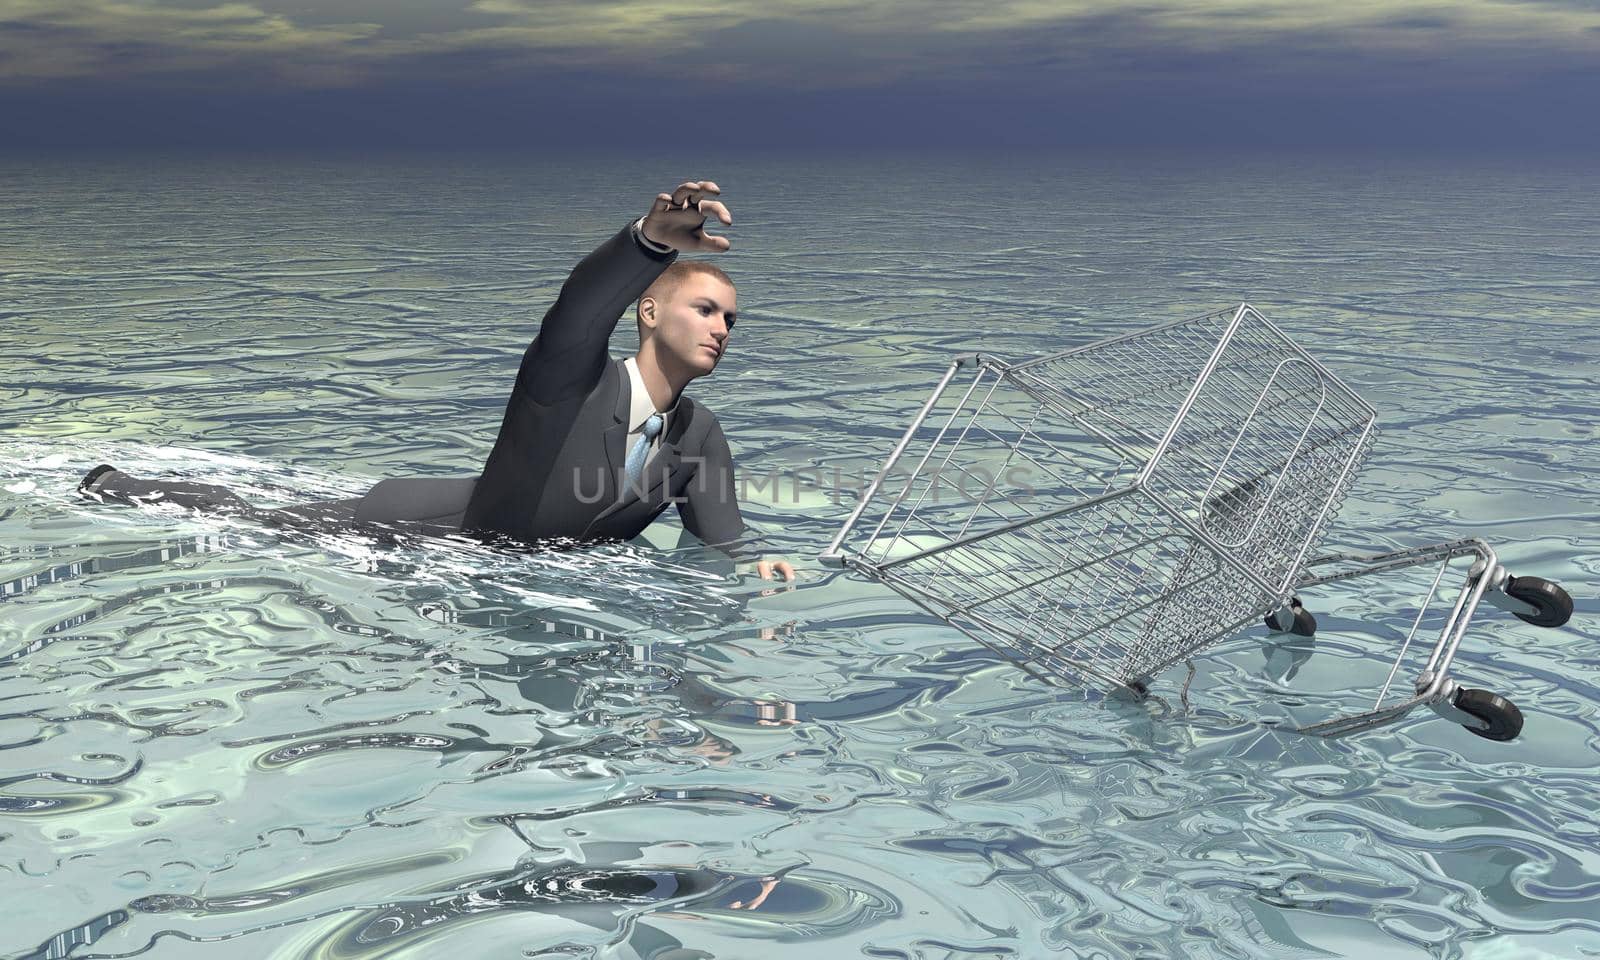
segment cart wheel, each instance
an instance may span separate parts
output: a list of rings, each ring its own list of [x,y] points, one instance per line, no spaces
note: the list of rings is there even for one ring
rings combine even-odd
[[[1517,617],[1531,624],[1543,627],[1560,627],[1568,622],[1573,612],[1573,603],[1569,594],[1559,585],[1551,581],[1535,577],[1510,577],[1503,592],[1514,598],[1535,606],[1538,610],[1532,614],[1515,613]]]
[[[1465,727],[1470,732],[1483,738],[1498,741],[1511,741],[1519,735],[1523,727],[1523,718],[1519,709],[1513,702],[1489,691],[1470,688],[1458,688],[1452,702],[1455,707],[1488,723],[1486,728]]]
[[[1303,637],[1314,637],[1317,626],[1316,618],[1301,605],[1297,597],[1292,600],[1290,608],[1294,615],[1293,621],[1286,632]],[[1276,621],[1277,613],[1266,615],[1263,621],[1264,625],[1274,632],[1285,632],[1280,629]]]

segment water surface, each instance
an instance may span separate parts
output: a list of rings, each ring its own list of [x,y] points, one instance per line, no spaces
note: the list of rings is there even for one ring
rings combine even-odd
[[[1040,155],[656,160],[501,156],[10,158],[0,162],[0,897],[0,954],[26,956],[536,957],[1457,957],[1600,955],[1595,525],[1600,181],[1579,166],[1366,159]],[[1253,630],[1202,660],[1185,709],[1176,669],[1146,706],[1041,685],[888,591],[813,562],[850,510],[850,498],[788,472],[814,466],[858,476],[885,454],[953,353],[975,349],[1017,359],[1250,300],[1379,409],[1380,437],[1329,542],[1373,549],[1471,535],[1493,541],[1513,570],[1563,581],[1579,613],[1558,632],[1485,615],[1457,659],[1458,676],[1516,699],[1528,722],[1518,743],[1490,744],[1427,714],[1345,742],[1308,741],[1270,725],[1285,692],[1321,696],[1383,672],[1408,584],[1374,582],[1308,599],[1324,625],[1316,655]],[[675,183],[716,178],[735,217],[733,251],[716,259],[738,284],[741,321],[721,368],[690,391],[717,412],[746,474],[786,478],[753,493],[744,512],[803,568],[799,588],[769,593],[701,551],[678,551],[670,514],[644,542],[532,556],[470,546],[279,534],[214,518],[83,504],[70,491],[89,465],[226,483],[264,505],[357,494],[382,476],[468,474],[487,456],[519,356],[572,264]],[[619,356],[636,344],[626,320],[611,344]]]

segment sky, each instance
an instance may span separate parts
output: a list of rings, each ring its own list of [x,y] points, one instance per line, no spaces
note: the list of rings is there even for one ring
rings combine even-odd
[[[707,148],[910,147],[1371,147],[1463,151],[1600,150],[1600,0],[1140,0],[937,0],[878,2],[731,0],[366,0],[218,2],[211,0],[0,0],[0,149],[61,146],[316,148],[324,147]]]

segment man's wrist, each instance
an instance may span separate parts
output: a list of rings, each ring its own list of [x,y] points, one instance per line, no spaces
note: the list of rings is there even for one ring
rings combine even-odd
[[[642,216],[632,224],[632,232],[639,243],[647,249],[657,253],[665,253],[672,252],[675,248],[668,245],[655,242],[645,235],[643,228],[645,217]]]

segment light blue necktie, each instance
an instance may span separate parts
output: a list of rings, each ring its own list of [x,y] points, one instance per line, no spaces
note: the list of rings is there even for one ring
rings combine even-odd
[[[643,424],[643,434],[630,451],[625,462],[625,471],[628,490],[638,490],[641,475],[651,443],[662,429],[663,417],[658,413],[652,413]]]

